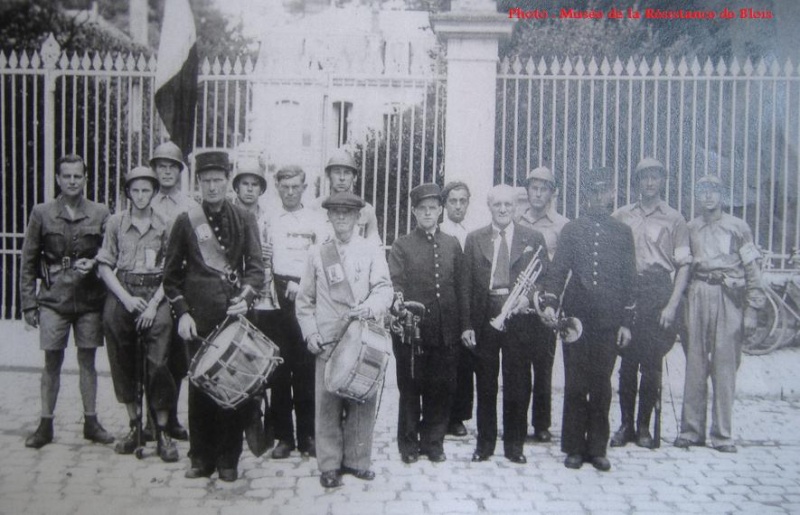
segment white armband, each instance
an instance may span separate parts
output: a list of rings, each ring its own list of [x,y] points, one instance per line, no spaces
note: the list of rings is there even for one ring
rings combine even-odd
[[[739,254],[742,261],[744,265],[748,265],[761,257],[761,255],[759,251],[752,242],[744,245],[739,249]]]

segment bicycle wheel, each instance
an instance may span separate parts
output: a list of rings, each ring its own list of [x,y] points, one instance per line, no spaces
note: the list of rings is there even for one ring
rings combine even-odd
[[[782,345],[786,341],[784,336],[787,331],[787,317],[782,305],[780,297],[772,290],[768,288],[766,290],[767,295],[766,304],[763,309],[759,310],[757,314],[758,319],[756,330],[744,339],[743,352],[750,355],[762,355],[768,353]]]

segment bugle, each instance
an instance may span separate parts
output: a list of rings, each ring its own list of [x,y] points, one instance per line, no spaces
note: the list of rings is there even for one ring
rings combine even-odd
[[[561,293],[557,300],[557,306],[554,314],[556,321],[554,329],[559,338],[565,343],[572,343],[576,341],[581,337],[583,329],[582,322],[576,317],[566,317],[563,313],[563,298],[569,283],[572,277],[572,270],[569,270]],[[534,297],[534,309],[541,319],[547,323],[548,318],[545,314],[542,305],[548,301],[555,304],[556,300],[555,294],[549,293],[540,295],[537,291]]]
[[[490,321],[492,327],[501,332],[505,330],[505,325],[508,318],[511,314],[511,310],[516,304],[519,298],[527,296],[531,289],[542,272],[543,268],[539,255],[542,250],[542,246],[539,246],[524,271],[520,273],[516,280],[513,288],[503,305],[499,314]]]

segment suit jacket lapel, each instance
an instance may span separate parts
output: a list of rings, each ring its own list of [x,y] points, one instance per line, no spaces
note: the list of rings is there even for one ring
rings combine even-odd
[[[526,243],[519,225],[516,224],[510,252],[510,266],[513,267],[517,260],[522,256]]]
[[[480,248],[482,253],[491,264],[493,259],[494,249],[492,239],[492,229],[491,225],[482,230],[479,236],[478,240],[478,244]]]

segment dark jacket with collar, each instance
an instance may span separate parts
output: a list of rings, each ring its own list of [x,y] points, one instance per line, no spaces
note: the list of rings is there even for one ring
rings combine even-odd
[[[465,271],[463,279],[460,283],[459,299],[462,305],[461,314],[462,330],[479,328],[497,313],[489,313],[489,290],[494,249],[492,224],[468,233],[464,249]],[[510,274],[511,288],[519,275],[528,265],[539,247],[543,248],[539,254],[543,268],[542,275],[546,272],[549,264],[546,244],[543,235],[535,230],[515,223],[513,238],[510,245]]]
[[[562,231],[550,271],[542,282],[545,290],[559,296],[563,289],[569,270],[574,272],[564,295],[563,307],[565,316],[574,316],[595,329],[609,329],[621,326],[631,327],[635,307],[633,288],[636,275],[634,242],[630,227],[606,214],[583,216],[566,224]]]
[[[460,335],[459,303],[457,299],[457,284],[463,277],[463,255],[457,238],[446,234],[437,228],[435,235],[429,236],[423,229],[418,228],[394,241],[388,261],[391,278],[395,291],[403,293],[405,300],[419,302],[426,306],[427,312],[421,324],[421,336],[426,344],[433,345],[443,342],[448,345],[458,343]]]

